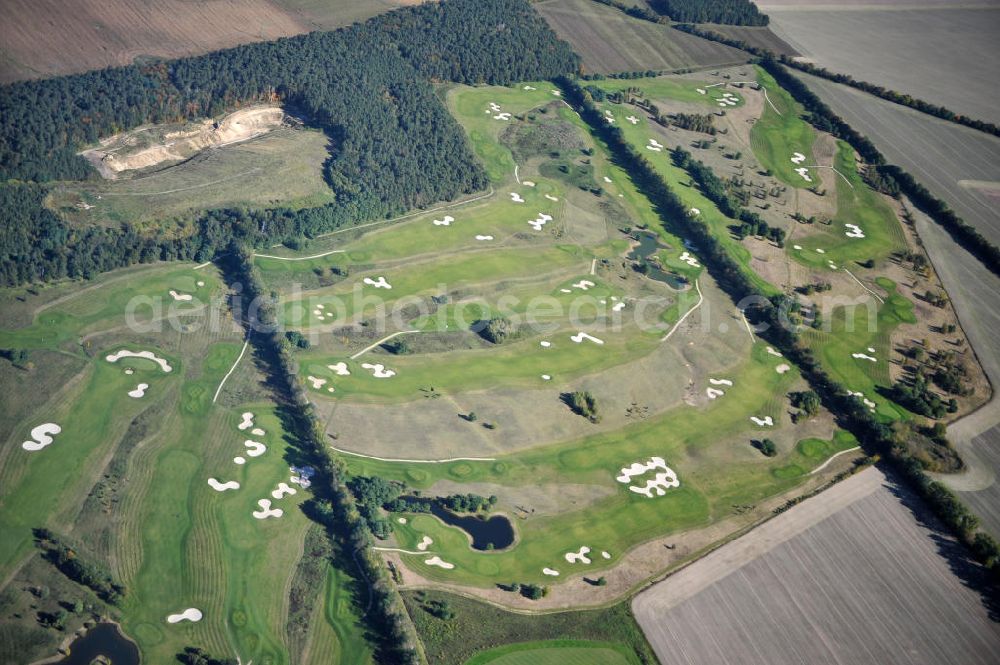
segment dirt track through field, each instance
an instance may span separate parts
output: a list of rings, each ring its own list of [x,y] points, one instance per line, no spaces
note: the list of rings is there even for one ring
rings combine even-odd
[[[1000,661],[1000,626],[992,619],[982,596],[966,584],[978,585],[977,571],[963,560],[964,549],[932,528],[911,510],[915,500],[876,469],[871,468],[808,500],[638,595],[633,602],[634,613],[663,665],[690,664],[766,663],[773,665],[812,663],[859,664],[986,664]]]

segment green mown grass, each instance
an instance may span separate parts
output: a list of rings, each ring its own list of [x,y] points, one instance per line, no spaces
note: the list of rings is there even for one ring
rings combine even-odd
[[[758,161],[781,181],[796,188],[808,188],[819,182],[815,168],[808,170],[813,182],[808,182],[793,169],[817,164],[811,150],[817,136],[815,130],[802,119],[803,108],[762,68],[755,66],[759,82],[767,92],[771,104],[765,102],[763,113],[751,129],[751,146]],[[796,165],[790,161],[795,151],[805,155],[806,159],[802,165]]]
[[[664,77],[629,79],[609,79],[587,82],[583,85],[593,85],[608,92],[622,91],[634,87],[640,88],[646,98],[654,101],[664,99],[683,102],[703,104],[712,111],[719,109],[718,102],[724,92],[730,92],[740,98],[735,108],[745,104],[742,93],[738,88],[735,93],[729,86],[716,85],[720,82],[696,81]],[[705,94],[698,93],[699,88],[705,90]]]
[[[575,640],[553,640],[538,642],[508,645],[479,654],[467,661],[465,665],[562,665],[566,663],[577,665],[628,665],[636,662],[635,656],[622,646],[606,643]]]

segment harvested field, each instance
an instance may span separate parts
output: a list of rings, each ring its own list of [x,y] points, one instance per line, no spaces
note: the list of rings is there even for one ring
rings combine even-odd
[[[796,49],[772,31],[770,27],[741,26],[714,24],[698,24],[699,29],[712,31],[730,39],[740,40],[751,46],[770,50],[776,53],[792,56],[800,55]]]
[[[991,122],[1000,122],[1000,92],[993,84],[1000,57],[995,45],[1000,25],[1000,9],[994,4],[993,8],[932,8],[901,11],[891,7],[883,9],[869,7],[849,10],[821,8],[770,11],[771,29],[809,61],[839,72],[944,106],[956,112]]]
[[[583,59],[583,67],[586,72],[604,73],[641,70],[674,70],[684,68],[712,67],[747,62],[747,53],[675,30],[669,27],[630,17],[616,9],[587,0],[548,0],[534,5],[540,14],[548,21],[560,38],[568,41]]]
[[[869,469],[780,516],[637,596],[632,609],[663,664],[768,662],[773,664],[813,662],[836,663],[976,664],[996,662],[1000,656],[1000,629],[995,621],[995,608],[988,608],[979,592],[980,570],[966,559],[964,549],[926,520],[914,498],[875,469]]]
[[[946,202],[967,222],[974,225],[992,242],[1000,243],[1000,217],[996,212],[996,202],[988,196],[981,183],[1000,183],[1000,139],[975,130],[929,116],[845,86],[801,73],[795,72],[818,96],[855,129],[871,139],[888,160],[910,172],[917,180]]]
[[[172,58],[194,55],[251,42],[271,40],[319,29],[331,29],[369,18],[412,2],[403,0],[205,0],[196,3],[185,0],[81,0],[73,3],[73,12],[66,12],[65,3],[54,0],[9,0],[0,6],[0,83],[80,72],[97,68],[130,64],[137,58]]]
[[[993,428],[981,434],[972,440],[971,447],[976,455],[993,473],[992,482],[986,487],[975,491],[963,492],[959,495],[980,518],[985,529],[996,537],[1000,537],[1000,485],[997,481],[996,474],[1000,467],[1000,425]]]

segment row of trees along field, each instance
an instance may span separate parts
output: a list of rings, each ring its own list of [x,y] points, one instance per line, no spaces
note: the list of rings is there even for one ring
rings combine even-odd
[[[673,21],[691,23],[712,23],[751,26],[767,26],[770,18],[765,14],[761,13],[755,4],[749,0],[650,0],[650,6],[662,15],[669,16]]]
[[[783,294],[768,297],[758,289],[704,222],[688,215],[686,206],[646,158],[628,143],[620,128],[606,123],[600,110],[575,80],[562,77],[558,82],[565,92],[564,98],[576,107],[585,121],[605,140],[617,162],[629,172],[637,186],[654,204],[671,231],[688,238],[700,248],[699,257],[715,280],[734,302],[751,301],[755,303],[744,311],[748,320],[761,326],[760,336],[778,349],[801,370],[802,375],[827,409],[835,416],[844,428],[854,434],[867,450],[890,458],[901,474],[926,501],[932,510],[951,531],[969,547],[971,555],[991,571],[994,577],[1000,576],[1000,546],[991,536],[979,530],[979,520],[952,491],[926,474],[921,463],[897,437],[891,424],[879,421],[861,401],[829,375],[797,331],[782,324],[781,319],[793,307],[792,298]],[[939,440],[943,446],[948,443],[942,435]]]
[[[498,84],[548,78],[577,69],[578,59],[525,0],[447,0],[394,11],[334,32],[319,32],[145,66],[133,65],[44,80],[17,83],[0,88],[0,174],[4,203],[9,223],[0,236],[0,264],[19,263],[2,271],[5,285],[36,279],[84,276],[140,260],[210,256],[235,235],[253,243],[281,239],[290,228],[309,235],[354,222],[385,217],[485,188],[488,180],[469,149],[463,133],[434,92],[430,80]],[[38,210],[43,191],[8,181],[36,182],[97,177],[95,171],[75,152],[103,137],[144,124],[209,117],[277,96],[289,110],[328,133],[333,148],[324,172],[336,201],[325,208],[294,212],[220,211],[156,239],[157,230],[68,228],[59,217]],[[88,261],[86,256],[101,243],[108,248],[100,259]],[[201,236],[202,231],[219,232],[226,240]],[[260,223],[255,231],[240,226],[248,221]],[[141,246],[138,258],[131,247]]]

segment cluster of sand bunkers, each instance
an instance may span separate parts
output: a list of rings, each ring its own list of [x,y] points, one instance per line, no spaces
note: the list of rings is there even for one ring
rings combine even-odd
[[[877,358],[873,356],[867,354],[873,354],[877,351],[872,347],[867,347],[867,353],[861,352],[852,353],[852,357],[856,359],[864,360],[872,362],[877,362]]]
[[[131,357],[147,359],[156,363],[164,373],[169,373],[173,369],[166,360],[149,351],[145,351],[135,352],[127,350],[122,350],[115,353],[107,355],[105,359],[109,362],[114,363],[123,358]],[[127,392],[127,394],[130,398],[139,399],[144,397],[150,384],[140,382],[134,389]],[[134,372],[134,368],[128,367],[124,370],[126,375],[132,375]]]
[[[657,139],[649,138],[647,146],[646,144],[646,149],[651,151],[658,152],[662,152],[665,147],[656,140]]]
[[[651,471],[656,472],[654,478],[646,480],[644,486],[629,485],[628,489],[633,492],[651,498],[665,495],[666,490],[678,487],[680,483],[676,473],[666,465],[665,460],[660,457],[652,456],[645,462],[634,462],[629,466],[621,468],[616,480],[620,483],[627,484],[631,482],[633,477],[642,476]]]
[[[511,118],[511,113],[502,111],[502,108],[496,103],[491,101],[489,104],[489,108],[485,110],[485,114],[491,114],[494,120],[503,121],[509,121]]]
[[[731,107],[735,106],[739,103],[740,99],[734,94],[729,92],[724,92],[721,98],[718,98],[717,102],[719,107]]]
[[[369,371],[374,379],[387,379],[396,376],[396,370],[387,368],[383,363],[361,363],[361,368]],[[311,386],[315,390],[322,390],[325,386],[326,392],[331,393],[335,392],[335,388],[331,385],[328,385],[329,381],[324,378],[314,376],[310,374],[306,377]],[[351,372],[348,367],[346,362],[342,361],[335,364],[327,365],[327,368],[337,376],[350,376]]]
[[[847,230],[845,233],[846,236],[850,238],[862,239],[866,237],[863,231],[858,225],[847,223],[845,223],[845,227]]]
[[[875,402],[865,397],[863,393],[859,391],[848,391],[848,396],[857,397],[862,400],[862,403],[868,408],[870,412],[875,412],[876,406],[877,406]]]
[[[798,174],[807,182],[812,182],[812,178],[808,172],[808,168],[801,166],[793,170]],[[805,155],[796,151],[790,159],[792,163],[797,165],[801,164],[805,161],[806,157]]]

